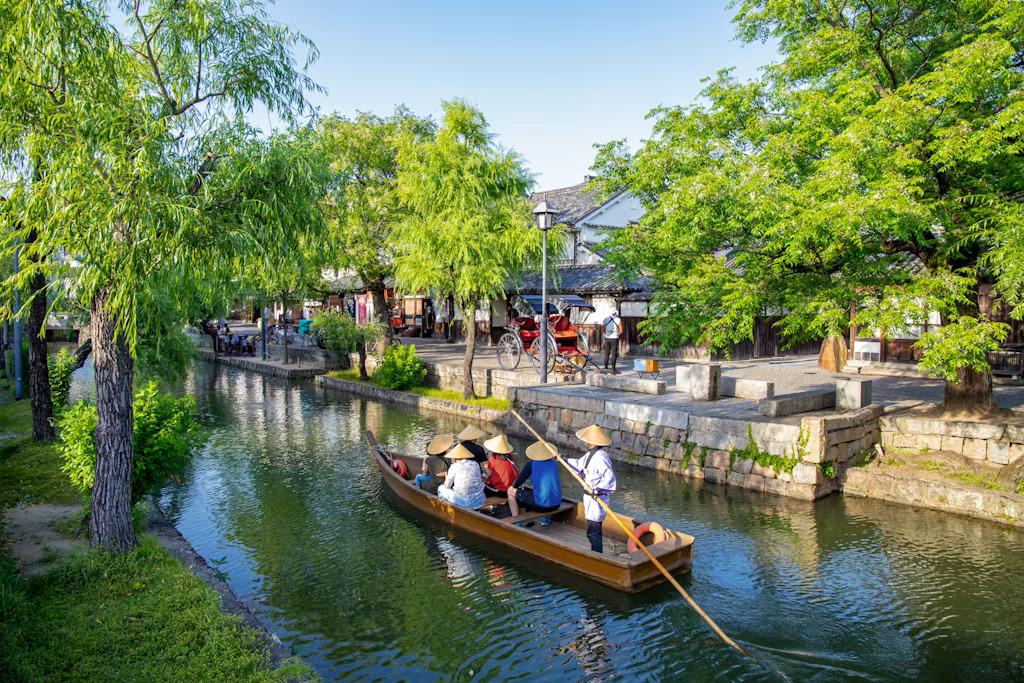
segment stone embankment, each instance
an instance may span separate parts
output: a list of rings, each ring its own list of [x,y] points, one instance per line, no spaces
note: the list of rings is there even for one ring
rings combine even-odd
[[[687,477],[809,500],[828,495],[839,489],[839,475],[860,454],[865,455],[879,438],[877,420],[883,408],[873,405],[843,414],[817,413],[775,421],[753,416],[748,419],[708,414],[708,404],[694,403],[677,407],[646,405],[621,396],[605,399],[585,391],[574,392],[572,386],[550,387],[519,387],[509,392],[513,404],[540,434],[560,447],[577,449],[581,446],[573,433],[587,424],[598,424],[609,432],[612,442],[608,450],[612,458],[656,470],[675,472]],[[713,404],[726,407],[725,413],[740,414],[736,400],[732,405],[738,409],[730,412],[726,401]]]
[[[507,412],[438,398],[422,396],[407,392],[384,388],[363,382],[356,382],[319,374],[315,379],[316,385],[323,388],[354,394],[381,401],[401,403],[429,411],[443,413],[476,420],[504,423],[508,416]]]
[[[910,412],[906,414],[886,416],[880,422],[883,449],[897,453],[918,453],[924,451],[943,451],[961,454],[972,460],[985,461],[997,465],[1005,465],[1013,463],[1024,457],[1024,425],[985,423],[931,418]]]
[[[1006,492],[962,485],[954,481],[948,480],[923,478],[919,472],[907,472],[877,462],[863,468],[852,468],[843,473],[842,492],[847,495],[880,499],[903,504],[968,515],[1000,522],[1024,525],[1024,497]]]

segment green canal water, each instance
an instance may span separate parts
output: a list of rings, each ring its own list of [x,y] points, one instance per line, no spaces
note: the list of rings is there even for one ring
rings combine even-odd
[[[455,420],[422,415],[399,407],[320,391],[307,381],[293,384],[199,362],[182,389],[195,394],[212,436],[181,481],[163,490],[160,504],[197,551],[227,576],[228,583],[281,640],[329,680],[392,681],[614,680],[627,681],[781,680],[774,668],[795,681],[878,680],[1022,680],[1024,671],[1024,532],[1002,525],[880,502],[836,496],[813,504],[706,485],[619,465],[615,508],[696,536],[693,571],[681,583],[726,632],[766,665],[757,666],[723,644],[672,589],[664,585],[633,597],[620,594],[424,519],[392,497],[371,463],[362,434],[370,428],[390,447],[418,452],[431,434],[462,428]]]

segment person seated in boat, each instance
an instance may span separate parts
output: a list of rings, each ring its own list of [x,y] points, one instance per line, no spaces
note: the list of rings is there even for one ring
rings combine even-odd
[[[519,470],[510,455],[513,450],[505,435],[500,434],[484,442],[483,446],[488,456],[485,480],[485,494],[489,496],[506,496],[508,489],[519,475]]]
[[[461,444],[471,453],[474,459],[479,465],[485,465],[488,459],[485,449],[475,442],[480,439],[486,438],[487,434],[474,425],[467,425],[456,437]]]
[[[587,522],[587,534],[592,550],[599,553],[603,552],[603,535],[602,531],[603,521],[606,515],[605,508],[598,502],[598,498],[607,504],[609,495],[616,490],[616,480],[609,455],[602,447],[610,444],[610,438],[602,428],[596,425],[592,425],[576,432],[576,436],[585,443],[587,451],[581,458],[568,460],[568,464],[579,473],[586,485],[587,491],[584,497],[584,511]]]
[[[429,493],[436,495],[439,487],[444,480],[448,469],[448,464],[443,456],[455,443],[454,437],[449,434],[440,434],[433,437],[426,449],[427,455],[423,462],[422,473],[415,478],[415,485]]]
[[[457,444],[447,453],[446,457],[453,461],[448,470],[444,482],[437,490],[438,497],[447,502],[464,507],[474,509],[481,507],[485,503],[484,484],[479,464],[475,461],[472,453],[463,444]]]
[[[508,503],[512,517],[518,516],[521,509],[539,512],[555,512],[562,503],[562,495],[560,487],[558,464],[554,459],[556,454],[554,447],[539,441],[527,448],[526,453],[528,460],[512,485],[508,490]],[[540,519],[543,526],[549,525],[552,521],[548,515]],[[520,488],[529,480],[533,482],[533,489]]]

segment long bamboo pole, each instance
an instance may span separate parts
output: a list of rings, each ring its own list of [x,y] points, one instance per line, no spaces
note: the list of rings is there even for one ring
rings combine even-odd
[[[647,556],[651,561],[688,603],[708,624],[722,640],[755,663],[759,661],[744,650],[726,634],[719,627],[701,608],[625,524],[621,519],[599,496],[592,496]],[[509,411],[517,418],[539,442],[543,443],[554,455],[558,462],[562,464],[583,487],[589,496],[592,492],[576,470],[567,464],[554,447],[545,440],[514,410]]]

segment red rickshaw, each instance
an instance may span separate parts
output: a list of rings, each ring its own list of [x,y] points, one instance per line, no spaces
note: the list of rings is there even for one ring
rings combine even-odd
[[[579,372],[591,362],[587,338],[581,327],[588,315],[596,309],[581,297],[573,295],[553,295],[548,297],[548,337],[547,360],[548,371]],[[541,329],[537,319],[542,306],[541,295],[514,295],[509,303],[517,315],[504,327],[506,331],[500,338],[497,346],[498,362],[503,369],[512,370],[517,368],[524,353],[528,356],[531,364],[537,372],[541,373]]]

